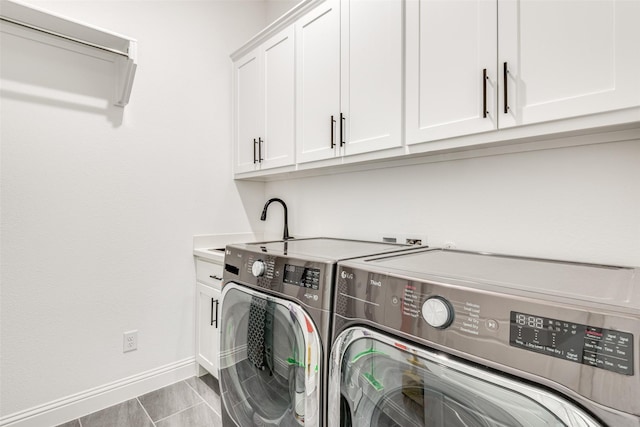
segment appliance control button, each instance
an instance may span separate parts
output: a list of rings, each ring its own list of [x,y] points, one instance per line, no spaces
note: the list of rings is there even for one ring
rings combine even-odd
[[[499,324],[496,320],[492,319],[487,319],[486,322],[486,328],[489,330],[493,331],[497,331],[499,328]]]
[[[431,297],[425,301],[422,307],[422,314],[426,322],[433,327],[443,329],[449,326],[453,320],[453,310],[449,302],[445,299],[441,297]]]
[[[252,273],[254,277],[259,277],[264,275],[266,268],[265,264],[264,262],[260,260],[256,260],[252,265]]]

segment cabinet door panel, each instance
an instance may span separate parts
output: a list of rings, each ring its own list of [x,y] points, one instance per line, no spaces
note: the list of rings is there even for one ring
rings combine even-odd
[[[345,117],[345,154],[353,154],[394,147],[401,145],[402,109],[402,99],[403,1],[350,0],[342,2],[341,13],[342,30],[341,35],[342,52],[341,107]]]
[[[294,121],[295,117],[294,104],[294,52],[293,27],[271,39],[265,43],[263,56],[264,70],[265,123],[263,150],[263,157],[262,168],[276,167],[293,164],[294,160]]]
[[[606,0],[560,1],[506,0],[499,3],[500,35],[499,41],[500,67],[505,61],[508,66],[507,89],[508,113],[504,114],[504,93],[501,87],[499,124],[501,128],[615,110],[640,105],[640,50],[638,46],[640,39],[640,2]]]
[[[257,49],[250,54],[238,61],[235,66],[235,82],[236,98],[235,112],[236,118],[235,122],[236,152],[236,172],[253,171],[256,167],[254,160],[257,153],[254,149],[253,140],[262,136],[263,120],[262,122],[263,109],[261,103],[261,71],[260,59]]]
[[[331,145],[332,132],[331,115],[338,121],[340,109],[340,14],[338,1],[329,0],[302,17],[296,24],[296,38],[298,46],[297,65],[297,110],[297,161],[301,163],[333,157],[337,151]],[[334,133],[335,142],[338,142],[338,135]]]
[[[496,14],[497,6],[496,1],[479,0],[457,1],[429,0],[408,0],[407,5],[407,66],[406,97],[407,143],[410,144],[492,130],[498,126],[495,116],[496,93],[497,23]],[[488,114],[484,117],[484,90],[483,69],[487,69],[486,92],[486,110]]]
[[[219,349],[220,331],[218,322],[220,291],[205,285],[197,283],[197,305],[197,349],[196,356],[198,363],[210,372],[214,377],[218,378],[219,360]]]

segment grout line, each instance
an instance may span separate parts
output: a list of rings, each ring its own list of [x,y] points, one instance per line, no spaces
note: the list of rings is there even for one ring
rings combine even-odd
[[[221,414],[212,406],[204,399],[203,400],[204,404],[210,408],[215,414],[221,417]],[[221,405],[223,404],[221,400]]]
[[[140,402],[139,397],[136,397],[136,400],[143,410],[151,422],[153,426],[154,427],[156,427],[156,424],[150,416],[143,404]]]
[[[206,402],[202,401],[183,409],[172,414],[161,419],[159,419],[155,422],[160,422],[172,417],[176,415],[186,411],[194,408]]]
[[[80,427],[83,427],[82,424],[81,420],[82,419],[78,418],[78,422]]]
[[[195,389],[185,380],[185,382],[191,389],[195,391],[198,396],[200,397],[204,404],[208,406],[215,414],[221,417],[221,414],[207,401],[203,395],[202,395]],[[201,381],[205,387],[209,387],[204,381],[200,380],[198,376],[195,376],[195,381]],[[212,392],[220,397],[220,402],[221,406],[223,404],[221,398],[218,393],[216,393],[212,388],[211,390]]]
[[[203,401],[205,401],[204,396],[203,396],[193,387],[185,380],[183,380],[188,387],[194,391],[199,398]],[[197,379],[195,380],[198,381],[198,379],[197,377],[193,377]]]

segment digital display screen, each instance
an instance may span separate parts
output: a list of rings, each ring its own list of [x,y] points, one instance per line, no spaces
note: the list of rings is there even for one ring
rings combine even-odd
[[[286,283],[315,290],[319,290],[320,274],[320,269],[308,268],[285,263],[283,282]]]
[[[600,328],[518,312],[512,311],[510,321],[510,345],[528,350],[626,375],[633,375],[633,335],[626,332]]]

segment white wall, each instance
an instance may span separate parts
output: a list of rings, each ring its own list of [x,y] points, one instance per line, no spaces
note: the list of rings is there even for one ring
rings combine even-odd
[[[404,234],[427,234],[429,246],[440,246],[453,241],[458,248],[591,262],[640,266],[640,138],[632,141],[573,147],[453,161],[268,183],[266,187],[267,197],[282,197],[289,206],[290,234],[322,235],[377,239],[383,235]],[[266,230],[279,229],[280,223],[270,217]]]
[[[196,234],[244,232],[256,226],[263,201],[263,184],[232,182],[230,142],[231,66],[228,55],[265,26],[265,4],[260,1],[47,1],[30,3],[60,14],[138,39],[138,67],[130,103],[124,110],[112,105],[113,78],[108,63],[90,57],[2,34],[1,141],[1,211],[1,373],[0,418],[29,408],[189,358],[194,357],[194,272],[191,237]],[[122,354],[123,331],[139,330],[139,350]]]
[[[271,23],[280,17],[285,13],[297,5],[302,0],[268,0],[266,3],[266,15],[267,23]]]

